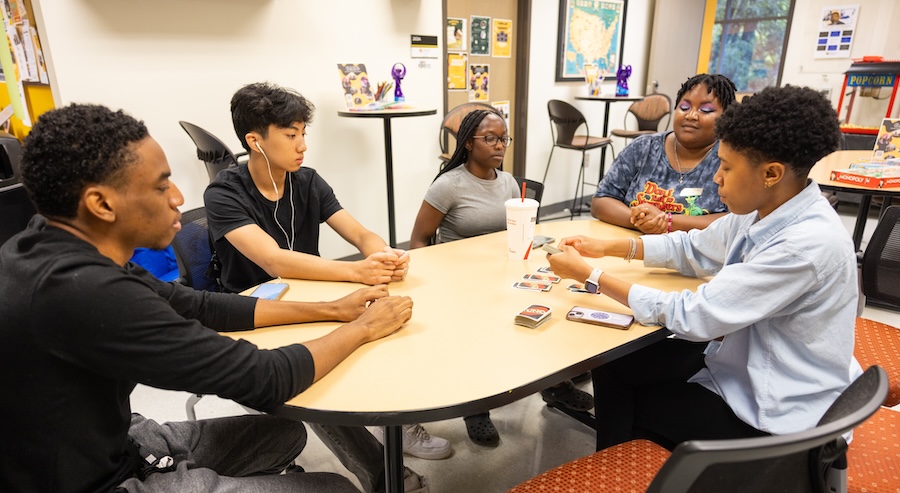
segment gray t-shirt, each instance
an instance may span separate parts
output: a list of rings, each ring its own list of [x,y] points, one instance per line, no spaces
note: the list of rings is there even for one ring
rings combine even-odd
[[[439,238],[440,243],[496,232],[505,229],[506,217],[504,204],[506,200],[520,196],[517,182],[511,174],[498,170],[495,180],[485,180],[475,177],[462,165],[439,177],[429,188],[424,200],[445,216],[440,225]]]

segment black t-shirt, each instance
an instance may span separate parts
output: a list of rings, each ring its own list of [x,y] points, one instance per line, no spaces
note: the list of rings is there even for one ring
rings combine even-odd
[[[256,299],[237,295],[196,291],[180,284],[161,282],[137,265],[118,266],[92,245],[63,230],[47,226],[39,215],[27,229],[6,242],[0,250],[0,381],[4,402],[0,407],[0,492],[109,492],[133,473],[124,451],[131,413],[129,395],[137,382],[158,388],[219,395],[262,410],[281,404],[309,386],[314,378],[314,365],[309,351],[300,343],[273,350],[260,350],[248,342],[219,335],[217,331],[249,329],[253,324]]]
[[[275,203],[265,198],[256,187],[246,164],[219,173],[205,191],[204,198],[209,228],[221,267],[221,281],[226,291],[239,292],[255,285],[273,279],[265,271],[242,254],[225,239],[226,234],[245,225],[256,224],[273,238],[282,249],[289,249],[288,238],[294,237],[293,250],[318,256],[319,226],[342,208],[329,185],[312,168],[302,167],[297,172],[286,174],[284,185],[286,191],[278,202],[277,223],[275,219]],[[290,223],[293,214],[293,229]]]

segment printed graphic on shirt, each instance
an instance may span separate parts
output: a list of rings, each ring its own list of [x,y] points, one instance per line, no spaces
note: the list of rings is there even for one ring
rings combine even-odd
[[[646,181],[643,190],[637,194],[634,200],[630,202],[630,208],[641,204],[648,203],[654,206],[663,212],[677,214],[696,216],[707,214],[710,212],[701,208],[695,203],[700,196],[688,196],[684,197],[686,204],[679,203],[676,197],[674,189],[665,189],[657,185],[654,181]]]

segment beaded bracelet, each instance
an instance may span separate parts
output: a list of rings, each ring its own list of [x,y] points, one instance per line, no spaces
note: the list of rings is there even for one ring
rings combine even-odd
[[[668,225],[667,232],[670,233],[673,231],[673,215],[671,212],[667,213],[668,219]]]

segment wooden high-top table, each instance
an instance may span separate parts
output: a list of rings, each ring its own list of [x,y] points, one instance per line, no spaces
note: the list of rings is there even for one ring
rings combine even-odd
[[[630,310],[607,297],[568,291],[571,280],[563,280],[546,293],[514,289],[511,284],[549,264],[543,250],[533,250],[529,260],[508,260],[506,231],[410,251],[410,270],[406,279],[389,285],[390,293],[413,297],[413,318],[397,333],[364,346],[304,392],[273,412],[277,415],[298,420],[341,425],[385,425],[385,451],[389,491],[402,491],[403,479],[401,425],[469,416],[510,403],[667,337],[668,331],[657,326],[646,327],[636,323],[626,331],[567,321],[565,315],[575,304],[629,314]],[[641,261],[626,262],[620,258],[587,259],[614,277],[671,291],[696,288],[702,281],[662,269],[645,269]],[[265,349],[318,338],[337,327],[338,323],[310,323],[226,334],[247,340]],[[639,233],[592,220],[538,224],[535,232],[558,239],[577,234],[603,238],[637,237]],[[361,286],[352,283],[286,280],[291,285],[284,300],[320,301],[340,298]],[[535,330],[513,324],[515,315],[532,304],[550,305],[553,317]]]

